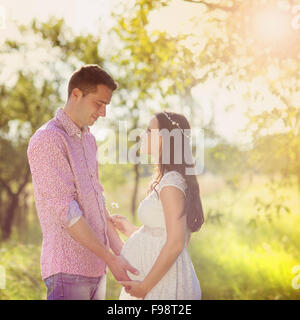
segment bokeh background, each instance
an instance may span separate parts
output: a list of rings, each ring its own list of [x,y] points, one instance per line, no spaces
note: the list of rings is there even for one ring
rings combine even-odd
[[[26,151],[29,139],[40,126],[54,116],[57,108],[63,107],[67,96],[67,82],[72,72],[84,64],[98,64],[110,72],[120,86],[108,108],[107,118],[98,120],[91,130],[97,139],[99,148],[108,141],[107,129],[119,130],[118,121],[127,119],[129,129],[144,128],[154,112],[166,109],[185,114],[193,128],[202,128],[204,132],[204,171],[198,176],[206,222],[198,233],[193,233],[189,249],[202,290],[204,299],[300,299],[300,131],[300,1],[250,0],[216,0],[194,1],[174,0],[156,1],[142,0],[34,1],[0,0],[0,250],[0,272],[2,276],[0,299],[46,299],[46,290],[40,276],[40,256],[42,236],[36,212]],[[136,212],[139,201],[145,197],[154,167],[129,164],[102,164],[99,168],[100,179],[105,189],[107,207],[111,212],[126,215],[133,223],[140,225]],[[117,299],[121,288],[109,273],[107,288],[107,299]],[[120,204],[118,209],[111,208],[112,201]]]

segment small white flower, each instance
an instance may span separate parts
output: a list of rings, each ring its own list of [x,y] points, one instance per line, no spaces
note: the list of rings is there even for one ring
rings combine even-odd
[[[111,203],[112,207],[113,208],[119,208],[119,206],[117,202],[113,202]]]

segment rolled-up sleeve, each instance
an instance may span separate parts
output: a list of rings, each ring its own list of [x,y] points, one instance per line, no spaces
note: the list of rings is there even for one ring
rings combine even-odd
[[[102,194],[103,201],[105,206],[106,206],[106,200],[104,194]]]
[[[75,224],[83,214],[82,213],[81,209],[80,209],[78,204],[76,200],[73,200],[73,201],[69,203],[68,214],[68,227],[69,227]]]
[[[79,217],[83,214],[76,200],[77,194],[75,184],[75,178],[69,162],[63,140],[58,133],[52,130],[42,130],[30,140],[27,152],[28,159],[32,176],[33,185],[36,205],[39,216],[43,219],[51,220],[51,222],[59,224],[63,227],[68,227],[75,218],[79,219]]]

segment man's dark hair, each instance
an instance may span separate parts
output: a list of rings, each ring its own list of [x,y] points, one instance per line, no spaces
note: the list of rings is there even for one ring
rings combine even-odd
[[[68,100],[71,95],[73,89],[78,88],[82,91],[84,96],[92,92],[96,91],[97,85],[101,84],[105,85],[113,91],[117,88],[117,85],[109,74],[103,69],[97,65],[85,65],[80,68],[73,73],[69,81],[68,88]]]

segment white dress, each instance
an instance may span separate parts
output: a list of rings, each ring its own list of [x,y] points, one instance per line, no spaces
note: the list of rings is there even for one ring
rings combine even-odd
[[[131,280],[143,280],[149,272],[154,264],[166,240],[166,232],[165,217],[162,204],[154,190],[140,203],[138,210],[138,217],[144,225],[132,234],[124,244],[121,253],[129,262],[133,266],[140,271],[140,275],[135,275],[129,271],[128,274]],[[185,247],[169,270],[150,292],[145,296],[144,300],[201,300],[201,290],[187,247]],[[185,192],[186,184],[182,175],[176,171],[168,171],[162,178],[156,188],[158,195],[164,186],[174,186]],[[122,300],[141,300],[141,299],[133,297],[122,288],[119,299]],[[190,232],[187,228],[186,233],[186,240]]]

